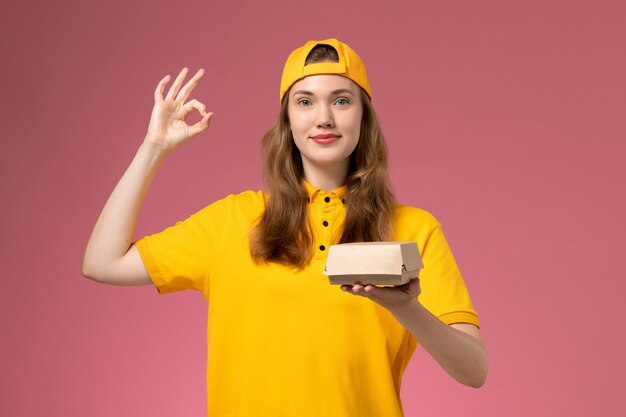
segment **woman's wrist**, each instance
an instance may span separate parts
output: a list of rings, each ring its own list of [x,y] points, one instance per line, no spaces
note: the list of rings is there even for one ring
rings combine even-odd
[[[426,311],[417,298],[412,298],[405,302],[397,304],[388,305],[387,308],[394,316],[398,317],[414,315],[415,313],[421,309]]]
[[[157,162],[161,162],[172,150],[160,144],[150,140],[146,137],[144,141],[140,146],[137,153],[147,157],[152,161]]]

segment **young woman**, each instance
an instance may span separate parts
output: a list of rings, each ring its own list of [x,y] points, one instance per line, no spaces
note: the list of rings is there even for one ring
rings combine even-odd
[[[423,210],[396,204],[388,184],[386,146],[371,104],[372,93],[362,61],[351,48],[335,39],[307,42],[288,57],[281,82],[279,119],[262,140],[268,193],[251,191],[226,197],[160,233],[133,242],[133,233],[140,205],[161,162],[176,147],[207,129],[212,115],[201,102],[189,97],[205,73],[200,69],[186,84],[187,69],[182,70],[166,94],[169,75],[160,81],[155,92],[155,103],[145,140],[102,211],[86,249],[82,274],[97,281],[120,285],[154,284],[161,293],[187,289],[200,290],[208,300],[208,408],[210,416],[403,416],[399,389],[403,372],[419,341],[448,374],[467,386],[480,387],[487,375],[487,353],[467,290],[437,220]],[[425,266],[418,278],[400,287],[378,287],[371,285],[331,286],[323,272],[328,246],[345,241],[416,241]],[[191,127],[185,123],[186,117],[197,110],[203,119]]]

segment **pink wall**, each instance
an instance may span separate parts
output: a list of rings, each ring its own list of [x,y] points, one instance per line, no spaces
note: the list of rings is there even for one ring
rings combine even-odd
[[[205,414],[205,301],[197,292],[158,296],[152,287],[122,288],[102,286],[80,277],[83,248],[101,207],[144,136],[152,104],[152,91],[160,78],[185,66],[207,68],[208,75],[194,95],[216,113],[210,131],[172,155],[160,172],[144,207],[137,235],[156,231],[226,194],[260,186],[259,139],[276,117],[279,74],[288,51],[311,38],[340,37],[356,49],[368,66],[378,110],[391,147],[394,189],[402,201],[432,211],[442,222],[481,316],[491,356],[490,377],[482,390],[465,389],[449,379],[422,350],[415,355],[402,390],[407,416],[624,416],[626,408],[617,398],[626,385],[625,332],[622,300],[626,285],[624,270],[626,111],[626,8],[622,1],[417,1],[386,5],[359,1],[199,2],[144,1],[68,2],[13,3],[2,11],[2,119],[0,252],[5,269],[0,307],[0,416],[200,416]]]

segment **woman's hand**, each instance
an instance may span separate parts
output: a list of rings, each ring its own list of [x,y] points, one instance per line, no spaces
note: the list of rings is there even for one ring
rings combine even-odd
[[[409,303],[417,297],[421,291],[419,282],[419,278],[415,278],[403,285],[390,287],[379,287],[372,285],[357,284],[353,286],[347,285],[341,285],[342,290],[351,294],[369,298],[387,309],[400,307],[405,304]]]
[[[170,79],[169,74],[159,82],[154,94],[155,102],[152,113],[147,134],[144,143],[155,146],[165,151],[171,151],[182,143],[194,137],[208,128],[213,113],[207,112],[204,104],[194,99],[187,102],[186,101],[205,73],[203,69],[198,70],[194,76],[183,86],[188,69],[183,67],[164,99],[163,92]],[[190,126],[184,121],[194,110],[198,111],[202,117],[200,121]]]

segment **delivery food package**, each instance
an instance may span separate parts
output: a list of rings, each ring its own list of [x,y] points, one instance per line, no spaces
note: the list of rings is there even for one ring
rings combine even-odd
[[[365,242],[363,243],[351,243],[334,245],[330,245],[324,273],[329,277],[330,284],[341,285],[367,284],[378,285],[402,285],[419,276],[419,272],[423,265],[416,242]]]

